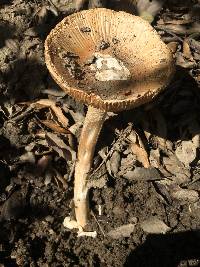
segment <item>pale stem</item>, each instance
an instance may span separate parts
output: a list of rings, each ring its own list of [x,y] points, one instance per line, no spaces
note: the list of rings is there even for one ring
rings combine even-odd
[[[106,116],[106,112],[96,108],[89,106],[86,116],[81,134],[78,150],[78,156],[77,163],[75,169],[74,193],[74,199],[76,219],[78,224],[83,227],[86,225],[89,219],[89,212],[88,193],[87,182],[88,174],[90,170],[92,165],[95,148],[100,132]]]
[[[85,2],[85,0],[76,0],[75,2],[75,6],[76,10],[80,10],[83,5]]]

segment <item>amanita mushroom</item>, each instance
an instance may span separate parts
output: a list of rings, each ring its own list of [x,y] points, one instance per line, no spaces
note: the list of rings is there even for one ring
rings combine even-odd
[[[150,25],[150,24],[139,17],[123,12],[118,12],[102,8],[98,8],[79,12],[64,18],[50,33],[45,42],[45,57],[47,66],[53,78],[62,89],[77,100],[82,102],[89,106],[81,134],[78,150],[78,157],[75,170],[74,195],[75,212],[76,216],[77,224],[84,228],[89,219],[89,212],[87,178],[92,165],[96,143],[107,113],[108,111],[117,112],[133,108],[148,102],[152,100],[159,92],[167,86],[174,72],[174,66],[172,54],[168,48],[162,41],[157,33]]]

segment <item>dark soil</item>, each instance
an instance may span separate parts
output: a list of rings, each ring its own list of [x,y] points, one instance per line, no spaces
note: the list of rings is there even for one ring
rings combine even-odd
[[[74,12],[72,1],[62,1],[14,0],[0,2],[0,181],[0,266],[53,266],[108,266],[177,267],[200,266],[200,170],[200,92],[198,87],[200,79],[199,4],[195,1],[165,1],[161,10],[155,12],[152,24],[174,53],[177,66],[175,77],[165,92],[159,95],[152,103],[117,115],[110,113],[103,129],[96,150],[91,178],[90,200],[91,212],[91,222],[88,226],[89,230],[97,231],[97,237],[77,237],[77,231],[64,228],[63,219],[73,213],[73,173],[78,141],[85,114],[85,107],[66,96],[51,79],[44,62],[44,40],[51,29],[65,16]],[[135,225],[134,229],[127,234],[122,231],[113,237],[111,230],[118,231],[119,226]],[[156,4],[154,0],[148,4]]]

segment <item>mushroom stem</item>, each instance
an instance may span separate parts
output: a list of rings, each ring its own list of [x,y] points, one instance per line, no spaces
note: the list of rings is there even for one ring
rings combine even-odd
[[[75,0],[75,9],[78,11],[82,8],[86,0]]]
[[[78,160],[75,169],[74,193],[74,199],[76,219],[78,224],[83,227],[86,225],[89,219],[89,212],[88,193],[87,182],[88,174],[90,170],[92,165],[95,148],[100,132],[106,116],[106,112],[96,108],[89,106],[86,116],[81,134],[80,139],[78,150]]]

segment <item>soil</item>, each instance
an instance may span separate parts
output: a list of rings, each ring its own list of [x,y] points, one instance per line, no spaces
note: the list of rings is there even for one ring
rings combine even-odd
[[[76,102],[65,94],[61,90],[50,77],[44,62],[44,40],[51,29],[64,17],[74,12],[72,1],[62,1],[15,0],[0,2],[0,181],[0,266],[40,266],[44,267],[77,266],[108,266],[177,267],[200,266],[200,252],[199,248],[200,238],[200,155],[199,151],[200,139],[200,95],[198,86],[200,80],[199,1],[165,1],[160,10],[153,13],[154,18],[152,24],[174,53],[177,69],[175,76],[168,88],[151,103],[135,109],[117,114],[109,113],[97,145],[90,182],[91,186],[89,198],[91,210],[91,220],[87,230],[97,232],[97,237],[77,237],[77,230],[69,230],[63,226],[63,221],[66,216],[73,215],[73,174],[78,141],[86,110],[82,104]],[[163,1],[150,1],[149,5],[157,3]]]

